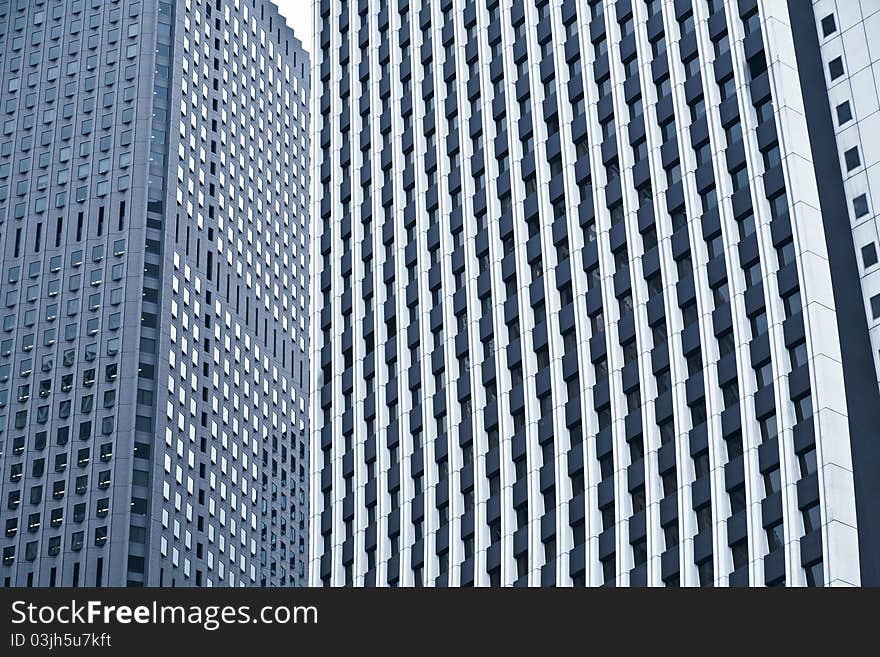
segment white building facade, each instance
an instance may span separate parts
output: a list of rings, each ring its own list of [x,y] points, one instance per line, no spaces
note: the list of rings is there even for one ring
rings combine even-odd
[[[868,503],[878,490],[878,454],[869,437],[880,407],[864,305],[851,302],[860,276],[851,231],[837,229],[847,196],[858,191],[827,151],[835,142],[826,89],[814,79],[828,48],[815,34],[823,16],[768,0],[473,1],[469,0],[319,0],[316,6],[312,104],[311,449],[310,584],[338,586],[824,586],[877,582],[875,514]]]

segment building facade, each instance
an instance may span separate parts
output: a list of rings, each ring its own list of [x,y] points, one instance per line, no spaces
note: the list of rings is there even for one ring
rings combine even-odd
[[[8,586],[186,586],[293,585],[304,581],[307,520],[307,348],[308,263],[309,59],[273,4],[261,0],[4,0],[0,2],[0,68],[2,75],[0,158],[0,316],[0,498],[0,582]]]
[[[584,586],[807,586],[877,584],[879,452],[872,435],[880,422],[875,355],[859,285],[864,237],[853,239],[872,170],[847,170],[853,139],[830,115],[848,93],[859,99],[854,115],[868,131],[878,106],[866,55],[878,17],[871,2],[737,0],[318,0],[314,17],[312,235],[310,584],[340,586]],[[847,49],[849,84],[838,80],[840,49]],[[818,36],[831,12],[842,34]]]
[[[880,5],[869,1],[843,2],[827,2],[817,1],[812,4],[825,84],[818,84],[817,95],[827,94],[836,141],[854,242],[873,348],[873,358],[880,372],[880,270],[878,266],[878,213],[876,199],[880,197],[880,144],[869,136],[880,126],[880,95],[876,82],[876,70],[880,62],[880,53],[871,40],[877,40]]]

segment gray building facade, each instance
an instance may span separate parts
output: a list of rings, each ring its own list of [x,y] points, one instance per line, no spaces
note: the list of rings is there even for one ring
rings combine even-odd
[[[866,127],[876,118],[865,32],[877,32],[876,2],[750,0],[317,0],[315,16],[313,171],[312,471],[310,584],[330,586],[840,586],[878,583],[878,391],[849,217],[863,217],[868,179],[849,181],[860,169],[852,132],[835,141],[827,85],[844,77],[843,48],[852,85],[838,84],[832,105],[855,99]],[[848,169],[846,195],[840,166]]]
[[[273,4],[261,0],[0,0],[0,322],[0,584],[26,586],[295,586],[305,580],[308,486],[307,412],[308,286],[309,59]]]

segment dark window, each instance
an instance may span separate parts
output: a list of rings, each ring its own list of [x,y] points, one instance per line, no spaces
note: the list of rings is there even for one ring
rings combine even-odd
[[[664,496],[668,496],[674,493],[677,489],[677,472],[674,468],[663,473],[661,477]]]
[[[777,426],[775,413],[759,419],[760,431],[763,444],[777,435]]]
[[[731,547],[734,569],[738,569],[745,566],[748,562],[749,559],[747,539],[741,539],[732,545]]]
[[[760,31],[761,18],[757,8],[755,8],[742,18],[744,26],[744,31],[746,36]]]
[[[780,269],[781,268],[794,261],[795,255],[793,240],[789,240],[786,242],[778,246],[777,251]]]
[[[829,72],[832,81],[840,77],[844,74],[844,69],[842,60],[843,59],[839,56],[829,62]]]
[[[823,37],[827,37],[832,34],[836,31],[836,22],[833,14],[829,14],[822,19],[821,22]]]
[[[613,504],[605,507],[600,510],[602,518],[602,528],[604,532],[614,526],[615,522],[615,509]]]
[[[784,528],[783,521],[779,520],[766,528],[769,551],[772,551],[783,548],[784,544]]]
[[[812,406],[812,399],[810,394],[806,394],[806,395],[794,401],[795,419],[799,423],[812,416],[813,411]]]
[[[821,527],[821,517],[820,506],[818,502],[802,510],[805,533],[808,533],[816,530]]]
[[[611,583],[616,578],[615,567],[615,558],[613,554],[602,560],[603,574],[603,583]]]
[[[698,479],[709,474],[709,455],[708,451],[704,451],[693,457],[694,464],[695,478]]]
[[[837,116],[839,125],[842,125],[852,119],[852,114],[850,104],[847,100],[836,107]]]
[[[647,550],[646,539],[642,538],[632,545],[633,549],[633,553],[634,565],[637,567],[647,562]]]
[[[798,454],[798,460],[800,468],[801,478],[805,477],[816,472],[817,468],[816,453],[815,447],[812,447]]]
[[[848,172],[860,166],[861,162],[858,147],[854,147],[847,150],[844,154],[845,161]]]
[[[824,584],[824,577],[823,562],[819,561],[805,567],[805,571],[807,586],[812,587],[822,587]]]
[[[714,563],[711,557],[697,564],[699,577],[700,586],[703,587],[711,586],[714,579]]]
[[[710,503],[696,509],[697,527],[698,532],[710,530],[712,525],[712,512]]]
[[[745,509],[746,507],[746,494],[744,485],[741,484],[728,492],[731,506],[731,513],[736,513]]]
[[[729,436],[725,437],[726,447],[727,445],[728,460],[732,460],[743,454],[743,445],[742,436],[740,431],[736,431],[735,433]]]
[[[808,357],[805,341],[802,341],[788,348],[791,365],[791,369],[795,369],[806,364]]]
[[[644,486],[640,486],[631,492],[633,513],[639,513],[645,509],[645,491]]]
[[[875,244],[876,243],[872,242],[862,247],[861,252],[864,266],[866,269],[878,263],[878,259]]]
[[[766,496],[768,497],[779,491],[781,486],[780,471],[778,464],[763,474],[764,479]]]
[[[866,194],[862,194],[853,199],[853,206],[855,217],[859,218],[869,213],[868,203]]]

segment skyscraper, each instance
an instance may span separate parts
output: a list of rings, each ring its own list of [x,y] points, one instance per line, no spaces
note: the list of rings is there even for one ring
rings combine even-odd
[[[1,0],[0,5],[0,67],[2,74],[0,157],[0,316],[0,505],[0,581],[5,585],[154,585],[175,586],[288,585],[303,582],[307,531],[307,335],[309,59],[293,33],[268,0]]]
[[[880,402],[866,316],[876,292],[855,256],[875,267],[870,171],[867,147],[877,102],[867,47],[880,19],[875,2],[743,0],[391,0],[317,0],[315,18],[311,366],[312,470],[310,583],[318,585],[801,586],[876,584],[880,579],[877,499],[880,492]],[[837,129],[851,119],[864,128]]]
[[[824,127],[833,126],[833,132],[825,134],[824,146],[829,149],[828,156],[834,155],[834,143],[828,137],[835,136],[847,207],[837,209],[842,216],[849,216],[868,317],[874,362],[880,362],[880,284],[877,262],[877,202],[880,185],[876,165],[880,159],[880,144],[870,136],[880,118],[880,97],[874,82],[874,68],[880,60],[880,54],[873,43],[878,38],[877,23],[880,19],[880,7],[875,3],[858,1],[850,3],[815,2],[813,15],[797,16],[805,24],[798,27],[816,36],[809,41],[813,48],[801,48],[799,63],[810,53],[813,58],[803,63],[812,65],[811,84],[805,94],[805,99],[816,104],[816,111],[827,102],[832,113],[827,119]],[[811,30],[807,18],[814,19],[815,29]],[[842,222],[840,227],[843,232],[847,222]],[[835,184],[835,192],[839,195],[840,188]],[[852,302],[858,304],[857,298],[854,294]]]

